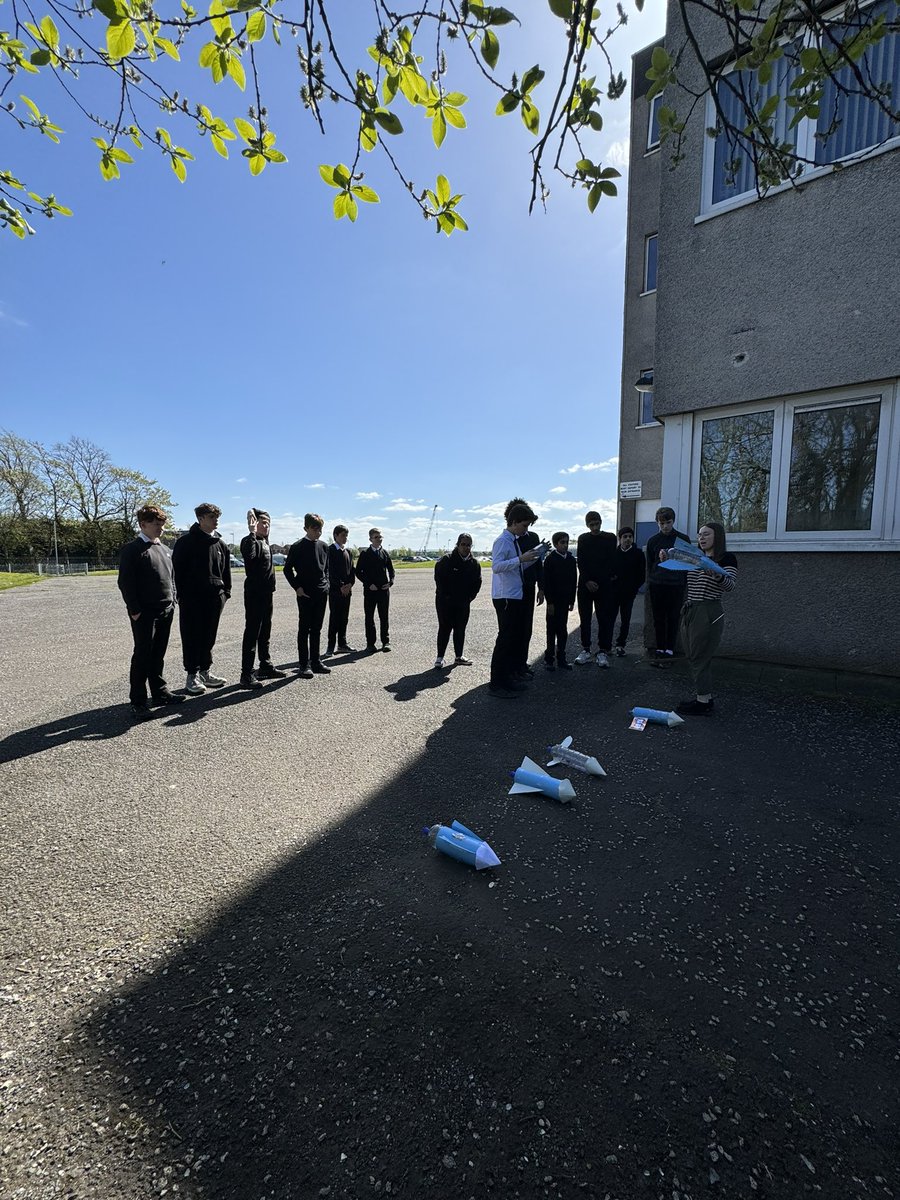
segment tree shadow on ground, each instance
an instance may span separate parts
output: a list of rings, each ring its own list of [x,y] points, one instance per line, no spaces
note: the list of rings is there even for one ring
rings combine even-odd
[[[896,927],[900,904],[895,858],[898,819],[888,785],[896,754],[867,758],[868,719],[816,703],[818,730],[842,719],[841,747],[828,744],[774,703],[759,701],[730,720],[631,734],[621,680],[596,671],[552,690],[536,687],[512,711],[499,709],[480,687],[462,696],[423,754],[339,826],[258,881],[199,936],[176,943],[164,964],[136,972],[77,1026],[59,1052],[67,1103],[85,1106],[124,1194],[227,1199],[396,1196],[452,1197],[697,1196],[750,1194],[792,1198],[810,1192],[840,1200],[896,1185]],[[564,728],[609,771],[606,780],[573,775],[578,798],[571,808],[507,793],[509,772],[526,753],[536,756]],[[430,850],[420,827],[455,817],[487,839],[504,863],[497,871],[475,872]],[[840,766],[858,753],[859,789],[848,797]],[[839,817],[849,806],[858,819],[850,835]]]

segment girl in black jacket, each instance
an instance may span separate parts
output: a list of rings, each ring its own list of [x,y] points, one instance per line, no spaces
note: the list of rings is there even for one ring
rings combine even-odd
[[[464,533],[459,535],[456,546],[452,552],[443,556],[435,565],[436,609],[438,618],[437,655],[434,665],[437,670],[445,665],[445,654],[452,632],[455,657],[454,665],[471,666],[471,660],[463,656],[465,634],[470,612],[470,605],[479,592],[482,582],[481,564],[472,556],[472,537]]]

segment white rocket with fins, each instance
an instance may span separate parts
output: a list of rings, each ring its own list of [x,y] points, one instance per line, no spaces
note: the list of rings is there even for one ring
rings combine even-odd
[[[554,766],[561,763],[590,775],[597,776],[606,776],[606,772],[595,757],[586,755],[570,748],[573,740],[572,736],[568,736],[560,743],[548,748],[553,757],[547,765]]]

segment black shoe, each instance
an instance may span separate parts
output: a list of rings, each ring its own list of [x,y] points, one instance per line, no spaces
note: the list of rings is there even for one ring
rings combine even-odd
[[[260,681],[249,674],[241,674],[239,681],[239,687],[243,689],[254,690],[263,690],[263,685]]]
[[[554,671],[556,669],[556,665],[554,661],[545,659],[544,663],[546,670],[550,671]]]
[[[366,653],[371,654],[377,652],[377,647],[373,644],[366,646]]]
[[[299,668],[298,674],[298,678],[309,679],[313,677],[313,673],[308,664],[306,665],[301,664]]]
[[[184,703],[188,697],[182,694],[178,694],[168,691],[164,691],[153,697],[153,706],[164,706]]]
[[[311,665],[311,670],[312,674],[326,675],[331,673],[331,669],[320,662],[316,662]]]
[[[287,672],[277,669],[272,665],[260,666],[257,675],[258,679],[278,679],[287,678]]]
[[[625,647],[616,645],[615,652],[617,657],[625,657]]]
[[[513,699],[518,698],[518,691],[497,684],[492,683],[488,685],[488,693],[496,698],[509,699]]]
[[[354,647],[346,643],[338,644],[337,650],[343,653],[355,653],[356,651]]]
[[[680,715],[712,715],[714,708],[713,701],[704,702],[694,699],[692,700],[683,702],[677,705],[675,711]]]
[[[139,704],[131,703],[130,708],[131,716],[137,721],[141,721],[149,719],[152,715],[147,703]]]
[[[572,671],[574,669],[572,664],[567,661],[563,659],[558,661],[558,665],[560,669]]]
[[[383,652],[391,652],[392,648],[390,642],[388,641],[383,643],[381,648]]]

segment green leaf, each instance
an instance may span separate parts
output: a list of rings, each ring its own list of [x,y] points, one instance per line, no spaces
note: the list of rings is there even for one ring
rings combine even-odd
[[[435,146],[439,148],[442,144],[445,138],[447,130],[447,121],[443,112],[439,110],[432,120],[432,135]]]
[[[508,10],[502,7],[500,8],[492,8],[489,15],[488,24],[495,26],[501,26],[518,20],[514,14]]]
[[[485,32],[481,42],[480,49],[481,54],[484,60],[491,69],[495,68],[499,59],[500,53],[500,45],[499,40],[493,32],[488,29]]]
[[[339,186],[335,180],[335,171],[333,167],[324,164],[319,166],[319,172],[322,179],[330,186],[335,187]]]
[[[456,228],[460,229],[462,231],[468,231],[468,226],[466,222],[458,212],[453,212],[452,214]]]
[[[118,162],[134,163],[134,159],[125,151],[116,147],[111,147],[108,151],[109,157]]]
[[[458,129],[466,128],[466,120],[462,113],[456,107],[445,107],[443,111],[446,121],[450,125]]]
[[[566,20],[572,19],[572,0],[549,0],[549,6],[552,13],[559,18]]]
[[[341,191],[335,197],[333,203],[333,208],[335,219],[340,219],[347,215],[347,210],[350,197],[347,192]]]
[[[229,157],[227,147],[222,139],[219,135],[211,134],[211,141],[214,148],[219,155],[226,159]]]
[[[545,74],[539,66],[535,65],[524,73],[520,86],[520,90],[523,95],[530,93],[543,79]]]
[[[170,160],[171,162],[172,168],[180,182],[185,182],[187,174],[187,171],[184,163],[182,159],[176,155],[173,155]]]
[[[467,102],[468,97],[462,93],[456,92],[444,93],[443,100],[444,104],[458,108]]]
[[[110,21],[117,21],[125,18],[127,14],[121,0],[94,0],[93,7]]]
[[[395,97],[399,88],[399,74],[394,74],[385,76],[383,81],[382,88],[384,103],[387,104],[391,103]]]
[[[383,130],[392,135],[398,135],[403,133],[403,127],[397,116],[393,113],[383,108],[375,109],[374,115],[374,119]]]
[[[352,196],[348,196],[347,205],[347,215],[351,222],[355,222],[358,214],[358,207],[356,201]]]
[[[49,51],[45,49],[39,49],[32,52],[30,56],[30,64],[34,67],[42,67],[48,65],[51,60],[51,55]]]
[[[267,150],[267,161],[278,164],[283,163],[288,161],[286,156],[281,151],[274,149]]]
[[[593,185],[589,191],[587,203],[590,213],[594,212],[602,194],[602,190],[599,182]]]
[[[436,183],[436,195],[440,206],[442,207],[446,205],[450,197],[451,193],[449,182],[446,177],[442,175],[438,175]]]
[[[227,70],[230,76],[242,91],[245,89],[246,83],[245,71],[243,65],[239,59],[233,55],[229,53]]]
[[[107,153],[103,153],[100,162],[100,169],[103,179],[107,181],[120,177],[120,171],[115,161],[111,159]]]
[[[217,44],[213,42],[208,42],[203,45],[199,54],[198,62],[201,67],[206,68],[211,68],[218,57],[219,51]]]
[[[360,119],[360,131],[359,138],[361,148],[368,152],[374,150],[378,141],[378,136],[372,114],[368,112],[362,112]]]
[[[260,10],[256,10],[247,20],[246,32],[248,41],[252,43],[263,39],[266,32],[266,14]]]
[[[670,63],[670,59],[668,54],[662,46],[656,46],[652,52],[651,61],[652,68],[657,75],[662,74],[668,71]]]
[[[369,203],[378,203],[380,199],[377,193],[369,187],[364,185],[354,185],[351,190],[353,195],[364,202]]]
[[[530,133],[534,135],[538,135],[540,123],[539,109],[527,99],[523,99],[522,103],[521,116],[523,122]]]
[[[108,55],[113,61],[117,61],[128,56],[134,50],[136,39],[134,29],[130,21],[125,20],[110,24],[107,28],[106,42]]]
[[[177,48],[171,40],[163,37],[155,37],[154,40],[156,45],[169,57],[176,61],[180,61],[180,56]]]
[[[40,26],[41,33],[47,45],[52,48],[57,48],[59,41],[59,35],[57,27],[49,16],[45,16],[41,21]]]
[[[257,140],[258,134],[256,129],[246,119],[238,117],[234,119],[234,126],[240,136],[248,143]]]
[[[266,158],[260,153],[250,154],[249,161],[250,171],[253,176],[257,176],[265,169],[266,163]]]
[[[28,107],[31,111],[35,119],[39,121],[41,116],[40,111],[36,105],[24,94],[19,97]]]
[[[518,106],[521,98],[517,92],[510,91],[505,94],[498,103],[494,113],[499,116],[513,112]]]

